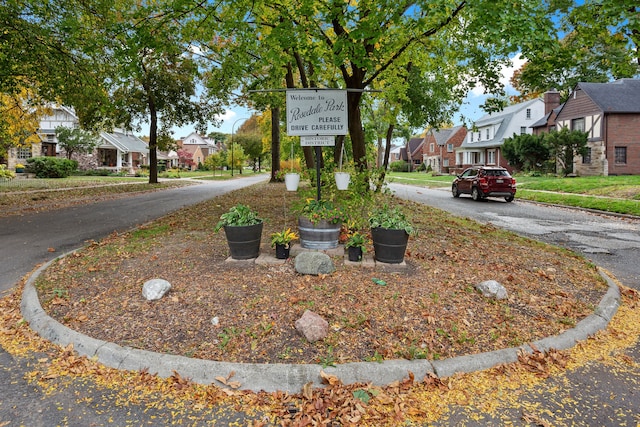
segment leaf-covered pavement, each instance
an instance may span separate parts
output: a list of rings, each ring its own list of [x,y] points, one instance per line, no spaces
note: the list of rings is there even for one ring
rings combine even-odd
[[[499,424],[532,425],[591,425],[587,422],[570,422],[560,409],[551,414],[545,406],[520,398],[535,391],[554,394],[548,378],[561,383],[563,377],[596,361],[638,377],[638,365],[624,353],[640,336],[637,292],[626,289],[623,293],[623,304],[606,331],[568,351],[525,356],[516,364],[450,378],[411,378],[382,388],[365,384],[343,385],[335,378],[326,376],[327,387],[320,389],[305,388],[301,394],[245,392],[235,389],[232,377],[208,386],[194,384],[178,375],[163,380],[145,372],[120,372],[75,355],[72,348],[58,348],[38,338],[20,318],[18,291],[0,300],[1,313],[0,342],[5,350],[32,365],[27,379],[40,387],[45,395],[55,396],[78,388],[77,403],[101,411],[107,396],[111,412],[121,408],[117,424],[151,422],[161,419],[163,424],[202,425],[206,422],[243,425],[430,425],[448,425],[450,417],[458,425],[480,425],[489,418]],[[593,309],[588,299],[591,294],[596,302],[605,290],[598,281],[589,280],[580,291],[572,287],[572,279],[561,277],[566,265],[572,266],[567,271],[585,274],[590,279],[597,276],[591,266],[556,249],[547,257],[543,247],[500,232],[490,227],[473,225],[462,233],[457,220],[446,219],[444,227],[457,232],[451,240],[436,232],[434,222],[441,220],[441,213],[428,214],[413,205],[406,206],[419,217],[420,238],[411,239],[408,261],[412,273],[374,273],[389,285],[382,287],[374,283],[366,270],[355,270],[355,277],[364,276],[363,287],[351,292],[369,292],[369,300],[381,297],[413,307],[398,293],[439,280],[437,290],[430,293],[431,311],[441,303],[443,313],[488,312],[479,305],[496,306],[466,287],[486,271],[506,285],[512,296],[499,312],[513,337],[520,338],[518,325],[528,334],[532,325],[518,322],[517,317],[535,304],[552,307],[558,314],[541,324],[564,329]],[[70,267],[68,277],[91,277],[131,265],[121,277],[127,282],[138,264],[148,268],[165,260],[171,274],[193,267],[175,261],[196,253],[196,259],[222,274],[207,279],[208,286],[198,290],[218,294],[215,285],[231,279],[237,284],[260,266],[251,267],[239,275],[220,269],[227,251],[222,235],[211,235],[212,221],[234,200],[218,199],[212,204],[200,206],[147,227],[133,235],[118,235],[94,244],[84,252],[57,265]],[[83,308],[84,317],[66,315],[75,329],[90,322],[95,313],[85,308],[90,295],[78,296],[80,288],[43,285],[43,298],[53,304],[50,310]],[[473,241],[475,250],[484,250],[483,237],[493,246],[497,237],[506,238],[508,250],[500,251],[502,269],[492,262],[478,263],[464,249]],[[295,286],[305,286],[306,290],[329,283],[327,277],[292,282],[289,296],[279,299],[296,311]],[[522,277],[516,272],[500,273],[511,261],[520,259],[519,247],[536,255],[522,258],[526,272]],[[162,302],[174,308],[187,300],[173,279],[174,288]],[[126,306],[112,304],[113,310],[149,308],[149,302],[136,307],[142,297],[123,294]],[[357,329],[370,327],[367,322],[349,321],[355,325],[332,331],[357,338]],[[294,221],[289,218],[267,222],[263,236]],[[335,362],[337,355],[358,354],[333,347],[332,358],[307,363]],[[117,287],[112,294],[102,291],[105,301],[115,302],[126,287]],[[620,423],[635,419],[634,414],[618,409],[614,415]],[[474,348],[471,339],[446,340],[453,352],[455,341],[468,344],[459,348]],[[333,284],[332,312],[338,308],[339,288]],[[347,268],[337,267],[341,280],[354,280]],[[477,317],[463,316],[457,324],[468,328]],[[439,318],[430,315],[422,322],[436,329]],[[324,300],[313,298],[315,310],[327,315],[321,308]],[[144,273],[132,281],[138,294]],[[521,285],[526,282],[539,285],[537,292]],[[379,288],[393,288],[397,294],[384,294]],[[543,311],[528,319],[538,319],[550,315]],[[215,338],[224,338],[222,321]],[[51,270],[52,279],[65,274]],[[185,235],[178,231],[193,223]],[[224,323],[224,311],[215,310]],[[411,316],[406,311],[400,326]],[[185,284],[198,282],[192,276]],[[551,401],[548,405],[561,406],[560,402]],[[382,335],[398,336],[385,330]],[[115,274],[104,274],[103,281]],[[531,304],[519,302],[526,297]],[[258,340],[258,349],[266,340]],[[266,200],[264,188],[260,196]]]

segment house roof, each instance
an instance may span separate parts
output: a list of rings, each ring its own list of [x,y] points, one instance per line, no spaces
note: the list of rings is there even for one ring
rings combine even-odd
[[[613,112],[620,113],[640,113],[640,79],[621,79],[608,83],[578,83],[576,90],[580,89],[605,113]]]
[[[557,115],[564,105],[565,104],[561,104],[561,105],[555,108],[550,112],[546,114],[545,115],[545,116],[530,126],[531,128],[535,128],[547,126],[549,122],[549,117],[550,119],[551,115],[555,113],[557,117]]]
[[[437,145],[442,146],[446,145],[447,141],[459,131],[464,126],[459,125],[454,127],[446,129],[442,129],[437,131],[432,134],[434,138]]]
[[[147,154],[149,150],[146,144],[142,140],[131,134],[115,131],[110,133],[104,132],[100,133],[100,137],[124,153],[133,152],[143,153]]]

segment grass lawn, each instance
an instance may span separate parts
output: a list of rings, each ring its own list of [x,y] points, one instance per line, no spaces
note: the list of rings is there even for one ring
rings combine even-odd
[[[517,198],[605,211],[640,216],[640,176],[609,176],[579,177],[571,178],[516,176],[518,189]],[[436,188],[438,187],[449,188],[455,176],[450,175],[434,176],[421,172],[413,172],[411,173],[390,173],[388,179],[392,182]]]

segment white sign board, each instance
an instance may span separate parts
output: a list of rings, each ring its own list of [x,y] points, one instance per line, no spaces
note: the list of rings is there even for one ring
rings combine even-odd
[[[336,135],[344,135],[348,134],[347,92],[343,90],[287,90],[286,95],[287,123],[287,132],[289,136]]]
[[[335,146],[335,136],[326,136],[300,136],[301,146]]]

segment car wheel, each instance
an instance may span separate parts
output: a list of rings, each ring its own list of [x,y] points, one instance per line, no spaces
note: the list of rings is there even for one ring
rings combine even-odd
[[[506,202],[512,202],[514,200],[514,196],[509,196],[505,197]]]
[[[472,198],[474,201],[478,201],[482,199],[482,197],[477,187],[473,187],[472,192]]]
[[[458,189],[457,185],[453,185],[452,188],[452,194],[454,198],[458,198],[460,195],[460,193]]]

